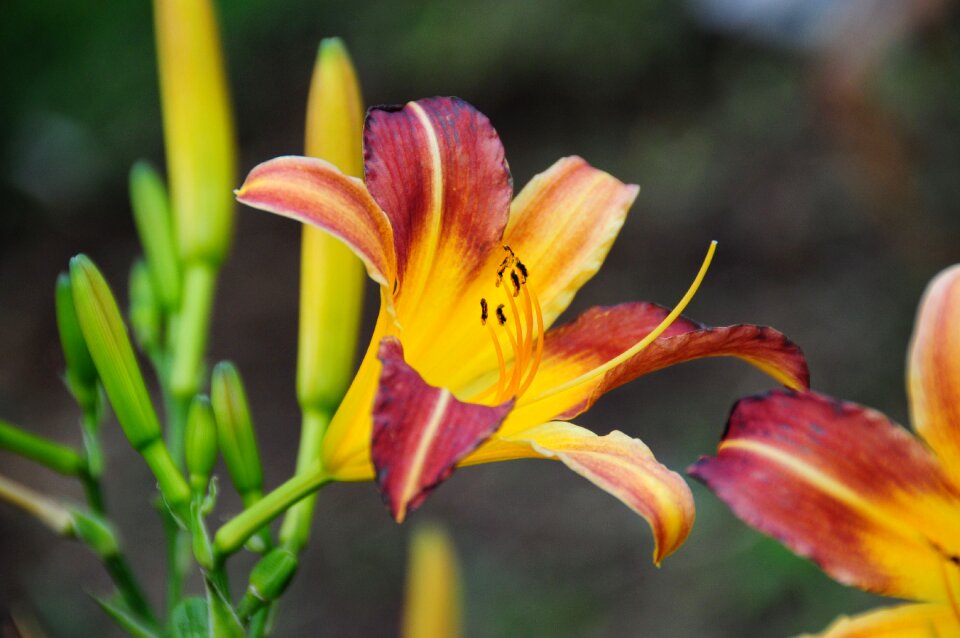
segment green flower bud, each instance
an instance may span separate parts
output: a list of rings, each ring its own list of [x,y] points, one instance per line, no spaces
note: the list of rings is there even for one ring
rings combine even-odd
[[[70,272],[74,302],[81,328],[105,389],[119,421],[134,448],[139,451],[160,437],[160,426],[132,348],[129,338],[114,297],[102,275],[90,259],[82,254],[71,259]]]
[[[160,305],[169,313],[174,311],[179,307],[181,277],[169,200],[163,180],[154,168],[144,160],[133,164],[129,178],[131,202],[134,219],[145,255],[151,279]]]
[[[207,397],[198,395],[192,403],[187,417],[186,436],[186,463],[193,492],[201,494],[205,491],[217,457],[217,429],[210,403]]]
[[[119,547],[116,534],[110,524],[94,514],[75,509],[71,511],[74,533],[77,538],[87,545],[101,558],[109,558],[119,554]]]
[[[242,381],[237,369],[231,362],[221,362],[214,367],[211,389],[211,402],[216,419],[219,445],[232,481],[238,492],[244,499],[245,504],[249,506],[251,500],[258,500],[262,492],[262,469],[251,418]]]
[[[57,280],[55,296],[57,323],[66,364],[66,375],[68,386],[81,408],[87,411],[95,411],[99,397],[97,372],[82,333],[74,305],[72,289],[69,275],[61,273]]]
[[[71,259],[70,274],[74,304],[82,331],[102,383],[119,422],[132,446],[141,453],[153,472],[166,502],[182,516],[186,516],[186,506],[190,497],[189,487],[174,463],[160,435],[160,426],[115,299],[105,279],[90,259],[82,254]]]
[[[239,614],[243,617],[248,617],[264,605],[280,597],[292,579],[298,567],[298,560],[295,554],[286,548],[278,547],[266,554],[254,567],[251,572],[248,588],[238,607]]]
[[[157,352],[161,346],[162,332],[162,313],[156,293],[154,281],[151,277],[146,263],[138,259],[130,270],[129,291],[129,316],[134,335],[139,345],[145,352],[152,353]]]

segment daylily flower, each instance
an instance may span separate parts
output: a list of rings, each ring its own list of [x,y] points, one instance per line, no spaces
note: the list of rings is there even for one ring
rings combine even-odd
[[[587,410],[601,394],[640,375],[682,361],[709,356],[735,356],[746,360],[792,388],[807,386],[807,366],[798,348],[773,329],[754,326],[707,328],[650,303],[636,303],[589,310],[572,324],[550,329],[581,285],[598,270],[638,191],[575,157],[563,158],[528,184],[511,204],[512,185],[501,142],[487,118],[459,98],[432,98],[397,107],[375,108],[368,112],[364,133],[365,181],[348,177],[325,161],[300,157],[281,157],[255,167],[238,193],[241,202],[326,229],[343,240],[364,262],[370,277],[380,285],[381,307],[371,345],[323,441],[323,467],[335,480],[377,480],[387,504],[398,522],[459,465],[528,457],[557,459],[620,499],[648,520],[655,533],[657,563],[684,541],[694,518],[692,496],[682,478],[658,463],[644,443],[615,431],[603,437],[564,421]]]
[[[797,554],[811,559],[837,581],[875,593],[917,601],[838,620],[821,635],[831,637],[960,637],[960,265],[941,272],[930,284],[921,303],[910,348],[907,375],[912,420],[919,439],[874,410],[816,394],[779,391],[741,400],[734,408],[716,458],[703,457],[689,473],[704,482],[747,523],[781,541]]]

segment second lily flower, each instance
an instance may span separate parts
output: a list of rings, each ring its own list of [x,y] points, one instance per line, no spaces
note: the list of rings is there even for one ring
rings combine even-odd
[[[746,325],[710,329],[648,302],[590,309],[571,324],[550,329],[577,291],[600,267],[638,191],[576,157],[563,158],[529,183],[511,203],[512,183],[500,139],[486,117],[458,98],[434,98],[369,111],[364,132],[365,181],[349,177],[325,160],[283,156],[255,167],[238,193],[240,202],[323,228],[344,241],[362,259],[370,277],[380,285],[381,308],[371,344],[357,374],[323,441],[323,469],[335,480],[376,480],[395,519],[401,520],[459,465],[529,457],[557,459],[621,500],[651,523],[656,542],[654,559],[657,563],[683,543],[695,519],[692,495],[682,478],[659,463],[643,443],[616,430],[603,437],[565,421],[587,410],[603,393],[643,374],[683,361],[710,356],[734,356],[745,360],[792,388],[808,386],[807,366],[799,349],[775,329]]]

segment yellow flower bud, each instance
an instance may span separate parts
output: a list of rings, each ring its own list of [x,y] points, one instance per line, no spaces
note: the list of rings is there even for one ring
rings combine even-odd
[[[462,635],[460,615],[461,609],[459,568],[454,548],[447,534],[439,527],[420,527],[414,533],[410,550],[402,635],[406,638],[455,638]]]
[[[163,117],[171,197],[180,252],[184,261],[204,261],[219,265],[228,250],[233,220],[233,189],[235,185],[235,137],[217,25],[211,0],[154,0],[154,7]]]
[[[300,322],[297,385],[300,404],[304,407],[318,407],[330,411],[336,408],[351,378],[362,304],[365,273],[360,260],[340,241],[320,229],[307,226],[303,230],[301,273]],[[312,79],[307,112],[306,155],[328,160],[350,176],[362,176],[362,132],[364,113],[358,82],[348,53],[341,40],[332,37],[321,43]]]

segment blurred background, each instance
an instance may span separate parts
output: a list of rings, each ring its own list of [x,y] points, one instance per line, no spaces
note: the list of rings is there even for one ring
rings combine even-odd
[[[339,34],[352,51],[368,104],[401,102],[435,94],[459,94],[491,117],[503,140],[518,188],[561,155],[576,154],[643,190],[604,268],[577,298],[567,317],[589,306],[642,298],[672,305],[683,292],[711,239],[721,242],[714,266],[687,314],[712,325],[746,322],[773,325],[803,345],[817,390],[876,407],[906,424],[903,363],[916,305],[928,278],[960,257],[960,12],[950,0],[534,0],[468,0],[396,3],[388,0],[234,1],[218,3],[239,130],[242,174],[264,159],[301,150],[308,82],[319,38]],[[404,527],[390,521],[372,484],[336,485],[322,491],[314,540],[285,602],[277,636],[391,636],[398,630],[408,534],[417,521],[438,521],[450,530],[463,562],[468,636],[780,636],[821,629],[839,613],[864,610],[885,601],[836,585],[815,568],[743,525],[711,493],[694,484],[699,519],[687,545],[656,570],[649,531],[640,518],[557,463],[523,461],[460,470]],[[55,277],[77,251],[93,256],[123,299],[128,266],[138,251],[127,199],[127,171],[138,157],[163,165],[159,104],[149,1],[109,3],[5,2],[0,23],[0,416],[46,435],[79,445],[75,407],[58,377],[62,367],[52,304]],[[299,225],[244,208],[217,302],[211,358],[233,358],[245,376],[264,457],[268,489],[291,476],[300,421],[294,391]],[[737,361],[704,361],[655,374],[613,392],[577,422],[602,433],[617,428],[646,441],[662,461],[678,471],[714,449],[735,398],[771,388],[772,382]],[[0,504],[0,610],[35,617],[51,636],[119,635],[84,591],[105,593],[110,583],[91,554]],[[147,471],[111,420],[105,428],[111,480],[106,490],[135,565],[161,600],[163,555],[159,518],[141,496],[153,486]],[[50,493],[81,499],[76,485],[8,455],[1,455],[2,472]],[[225,516],[240,506],[226,498],[219,510]],[[377,308],[371,289],[366,321]]]

